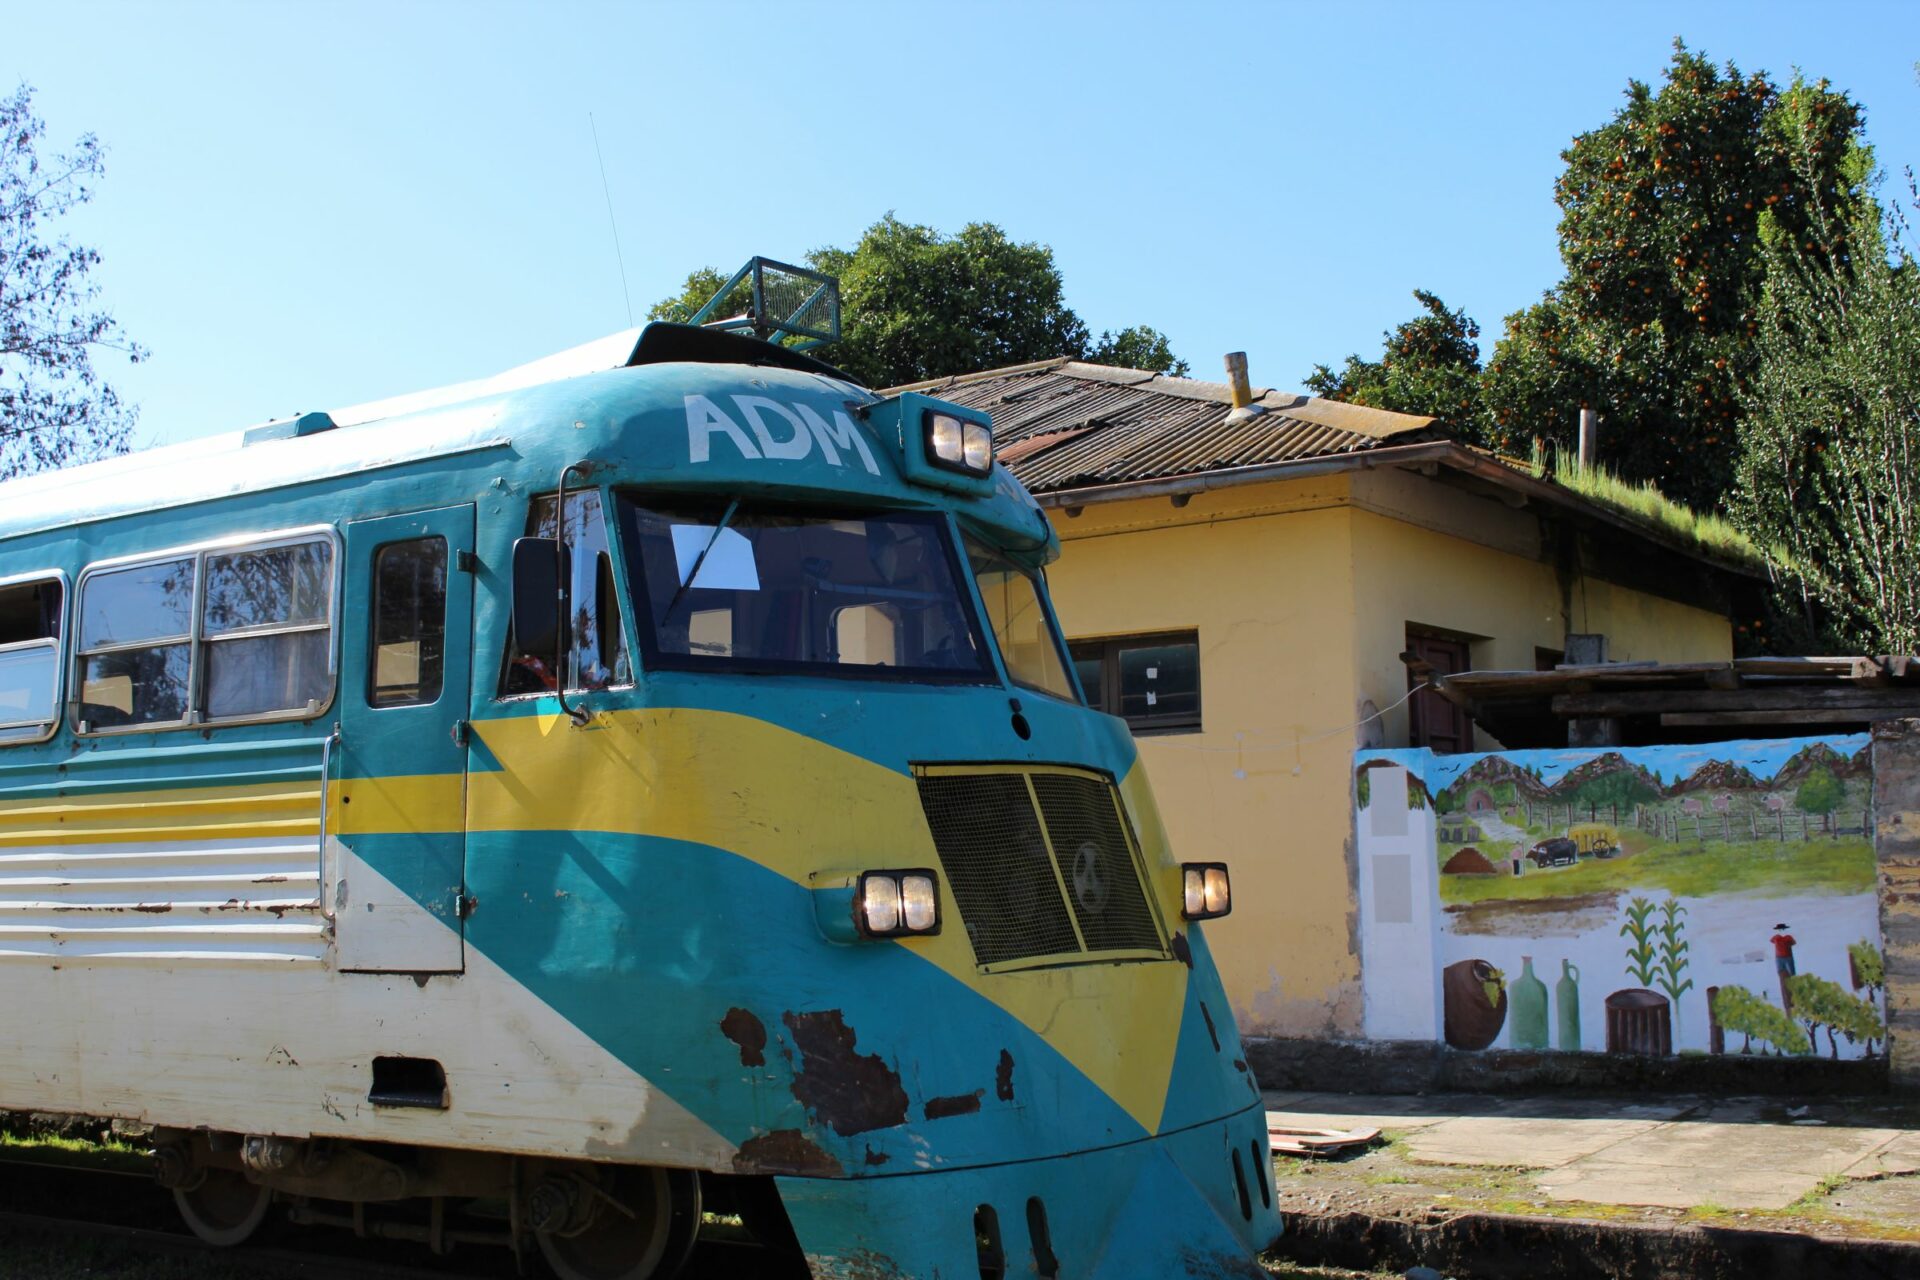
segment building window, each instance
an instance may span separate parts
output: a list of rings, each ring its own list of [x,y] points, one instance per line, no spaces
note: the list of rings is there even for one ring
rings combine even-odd
[[[446,539],[434,535],[382,546],[374,556],[373,567],[369,705],[378,708],[435,704],[442,691],[446,618],[448,550]]]
[[[328,532],[168,553],[145,562],[91,569],[80,578],[76,625],[79,729],[85,733],[211,722],[312,717],[331,701],[334,675],[331,640],[334,605],[334,536]]]
[[[51,735],[57,716],[61,626],[65,592],[61,578],[51,576],[0,584],[0,744],[37,741]]]
[[[1472,669],[1469,640],[1409,626],[1406,632],[1408,655],[1413,661],[1409,665],[1409,689],[1416,689],[1409,706],[1409,745],[1428,748],[1437,753],[1455,753],[1472,750],[1472,722],[1465,711],[1432,688],[1419,688],[1437,675],[1452,675]]]
[[[1135,732],[1192,732],[1201,729],[1200,659],[1197,631],[1075,642],[1070,646],[1074,664],[1090,707],[1124,718]]]

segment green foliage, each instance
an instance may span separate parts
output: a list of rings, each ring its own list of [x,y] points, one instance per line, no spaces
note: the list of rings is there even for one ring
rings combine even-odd
[[[1506,984],[1504,971],[1488,964],[1488,977],[1482,980],[1483,992],[1490,1008],[1498,1008]]]
[[[1361,768],[1357,773],[1356,785],[1357,799],[1357,808],[1364,810],[1370,806],[1371,798],[1370,776],[1371,770],[1366,768]]]
[[[1479,325],[1461,310],[1450,310],[1436,294],[1416,289],[1413,295],[1425,312],[1383,334],[1384,351],[1380,360],[1371,362],[1350,354],[1338,374],[1322,363],[1306,377],[1307,388],[1320,397],[1398,412],[1434,417],[1461,439],[1478,440],[1485,434],[1480,409]]]
[[[1014,241],[992,223],[971,223],[952,236],[887,215],[869,227],[851,249],[828,246],[807,255],[807,265],[839,278],[842,298],[842,339],[819,354],[873,387],[891,386],[1063,356],[1180,374],[1188,371],[1163,334],[1142,325],[1103,333],[1096,340],[1064,299],[1064,284],[1049,246]],[[681,292],[654,305],[649,318],[685,320],[697,311],[727,278],[716,270],[704,268],[691,272]],[[716,318],[745,311],[743,297],[718,309]]]
[[[1798,554],[1796,572],[1779,574],[1772,626],[1785,646],[1829,652],[1905,653],[1920,650],[1920,473],[1920,273],[1904,215],[1897,206],[1883,214],[1867,199],[1838,199],[1813,205],[1811,227],[1790,236],[1780,229],[1767,237],[1768,283],[1760,308],[1754,372],[1742,396],[1741,456],[1732,512],[1755,539],[1792,545]],[[1803,155],[1802,168],[1811,175],[1819,159]],[[1909,202],[1920,208],[1909,174]]]
[[[1648,922],[1654,910],[1654,903],[1649,899],[1637,896],[1631,900],[1627,913],[1627,921],[1619,931],[1620,936],[1628,938],[1631,944],[1626,952],[1627,971],[1642,988],[1650,988],[1653,984],[1656,967],[1656,950],[1652,940],[1655,928]]]
[[[49,225],[92,199],[91,183],[104,175],[103,149],[92,134],[82,135],[71,154],[40,156],[45,123],[32,112],[32,90],[23,84],[9,97],[0,97],[0,479],[125,452],[136,415],[94,368],[93,358],[100,351],[115,350],[138,362],[145,350],[125,340],[110,313],[100,308],[91,272],[100,262],[98,253],[52,232]]]
[[[1811,208],[1821,201],[1852,204],[1864,200],[1860,108],[1842,93],[1797,79],[1784,93],[1763,73],[1743,74],[1730,62],[1723,70],[1678,43],[1659,90],[1635,81],[1612,121],[1572,140],[1556,190],[1565,278],[1535,306],[1512,317],[1482,379],[1491,444],[1511,451],[1537,435],[1567,446],[1575,437],[1579,407],[1595,407],[1603,417],[1603,454],[1628,480],[1656,482],[1670,497],[1695,506],[1714,507],[1734,479],[1741,389],[1755,366],[1753,339],[1768,264],[1761,246],[1763,220],[1783,242],[1803,243]]]
[[[1836,1034],[1852,1043],[1862,1041],[1872,1042],[1885,1036],[1885,1028],[1874,1005],[1852,995],[1837,984],[1812,974],[1802,973],[1788,978],[1787,987],[1795,1017],[1806,1025],[1810,1040],[1817,1029],[1826,1029],[1832,1057],[1838,1058]]]
[[[1135,326],[1115,332],[1104,332],[1086,349],[1085,358],[1092,363],[1167,373],[1176,376],[1186,376],[1190,371],[1190,364],[1172,353],[1169,339],[1159,331],[1147,326]]]
[[[1801,782],[1795,792],[1795,805],[1805,813],[1820,815],[1830,814],[1840,805],[1844,797],[1844,786],[1825,765],[1816,765]]]
[[[1540,474],[1550,473],[1556,482],[1598,504],[1650,524],[1657,529],[1720,556],[1757,567],[1791,564],[1793,558],[1783,546],[1760,547],[1746,532],[1729,519],[1677,503],[1650,482],[1629,482],[1601,464],[1580,465],[1575,453],[1554,450],[1543,456]],[[1545,457],[1552,457],[1551,466],[1545,464]]]
[[[1758,1040],[1784,1053],[1797,1056],[1812,1053],[1812,1047],[1807,1035],[1786,1013],[1750,990],[1739,986],[1724,986],[1717,989],[1713,1004],[1714,1017],[1725,1030],[1743,1035],[1748,1040],[1742,1051],[1749,1052],[1752,1040]]]
[[[1855,976],[1861,985],[1874,992],[1885,985],[1884,954],[1871,941],[1863,939],[1847,948]]]

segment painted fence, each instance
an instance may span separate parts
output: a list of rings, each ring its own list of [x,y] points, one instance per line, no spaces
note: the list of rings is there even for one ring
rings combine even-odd
[[[1882,1053],[1885,1043],[1884,975],[1871,815],[1873,772],[1866,735],[1682,746],[1436,755],[1421,748],[1356,752],[1355,795],[1366,1035],[1372,1039],[1441,1040],[1462,1051],[1498,1048],[1646,1054],[1769,1053],[1854,1058]]]

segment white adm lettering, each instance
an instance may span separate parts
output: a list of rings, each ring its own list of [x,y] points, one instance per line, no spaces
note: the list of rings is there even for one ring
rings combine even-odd
[[[690,462],[709,462],[714,436],[725,436],[742,458],[799,460],[808,456],[817,442],[822,457],[833,466],[843,466],[842,452],[856,453],[863,468],[873,476],[882,474],[866,440],[846,411],[834,410],[831,421],[807,404],[788,405],[762,396],[738,395],[731,397],[752,433],[705,395],[684,395]]]
[[[757,396],[734,395],[733,400],[747,420],[759,442],[763,455],[769,458],[800,459],[810,452],[812,441],[804,424],[793,410],[773,400]],[[763,416],[763,411],[770,411],[785,419],[791,431],[790,437],[784,440],[775,439]]]
[[[687,422],[690,461],[696,463],[708,462],[711,438],[716,432],[725,434],[745,458],[758,459],[761,455],[742,429],[722,410],[703,395],[692,394],[684,397]]]

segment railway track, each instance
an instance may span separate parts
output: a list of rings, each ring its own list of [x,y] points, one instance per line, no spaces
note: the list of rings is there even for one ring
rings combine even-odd
[[[222,1249],[206,1245],[181,1225],[169,1194],[138,1169],[97,1168],[36,1158],[0,1156],[0,1245],[0,1258],[18,1241],[84,1241],[124,1250],[131,1259],[170,1256],[202,1260],[216,1274],[310,1280],[507,1280],[547,1274],[532,1249],[523,1270],[508,1250],[468,1245],[437,1256],[424,1245],[403,1241],[358,1238],[347,1231],[280,1223],[267,1233],[270,1242]],[[727,1239],[723,1229],[705,1230],[680,1280],[803,1280],[805,1270],[749,1241]],[[116,1273],[93,1268],[90,1273],[107,1279]]]

